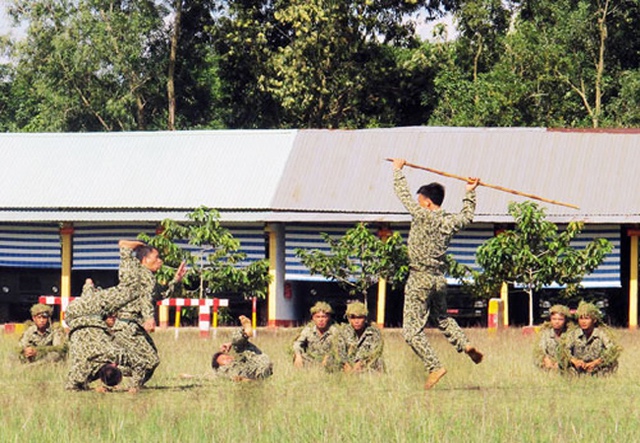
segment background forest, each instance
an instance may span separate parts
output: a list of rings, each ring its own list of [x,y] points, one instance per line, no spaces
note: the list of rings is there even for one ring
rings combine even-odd
[[[640,0],[217,0],[7,0],[1,4],[21,32],[0,37],[0,131],[113,131],[238,128],[355,128],[424,125],[469,126],[530,126],[583,128],[640,127]],[[454,27],[436,26],[428,40],[415,33],[416,20],[433,20],[446,14],[453,17]]]

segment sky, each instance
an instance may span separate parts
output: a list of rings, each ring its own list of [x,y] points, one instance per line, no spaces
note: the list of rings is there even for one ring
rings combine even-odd
[[[6,34],[10,29],[10,20],[7,16],[6,11],[6,6],[7,2],[4,0],[0,0],[0,34]]]
[[[441,22],[447,24],[447,26],[451,37],[453,28],[451,16],[445,16],[444,18],[430,23],[425,23],[423,19],[418,18],[418,22],[417,31],[423,38],[428,40],[431,39],[431,35],[433,28],[436,24]],[[8,2],[7,0],[0,0],[0,35],[3,35],[12,32],[10,18],[7,16],[6,9]]]
[[[449,35],[449,39],[455,38],[455,29],[452,23],[452,17],[448,15],[440,19],[433,22],[425,23],[424,18],[419,15],[415,18],[416,22],[416,30],[421,37],[426,40],[433,40],[432,33],[434,26],[439,23],[443,23],[447,25]],[[6,12],[6,8],[8,4],[8,0],[0,0],[0,35],[5,35],[10,33],[15,36],[23,32],[23,29],[11,29],[11,21]],[[7,60],[0,54],[0,62]]]

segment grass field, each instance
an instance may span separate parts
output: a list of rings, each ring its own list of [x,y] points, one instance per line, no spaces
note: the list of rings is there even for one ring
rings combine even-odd
[[[148,387],[136,395],[121,392],[102,394],[92,392],[68,393],[63,388],[67,365],[28,367],[11,358],[18,336],[0,333],[0,415],[0,442],[359,442],[629,442],[640,441],[640,346],[637,342],[638,331],[616,330],[620,342],[624,348],[618,373],[608,378],[570,378],[540,372],[532,365],[532,349],[535,339],[514,328],[491,335],[484,329],[468,329],[468,335],[486,354],[486,360],[476,367],[465,355],[459,355],[435,329],[429,331],[433,344],[449,372],[434,389],[426,393],[422,388],[425,377],[423,369],[396,329],[384,330],[387,373],[380,375],[325,374],[322,370],[293,370],[289,349],[296,330],[259,330],[254,342],[270,355],[274,363],[274,377],[262,382],[238,383],[210,378],[210,357],[221,342],[229,337],[230,330],[219,330],[216,338],[200,339],[197,330],[182,330],[176,340],[173,330],[154,333],[162,361]],[[196,374],[192,379],[179,378],[182,373]]]

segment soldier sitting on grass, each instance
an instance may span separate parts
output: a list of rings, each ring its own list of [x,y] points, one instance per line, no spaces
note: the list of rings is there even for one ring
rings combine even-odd
[[[615,341],[610,330],[602,321],[602,314],[594,304],[581,301],[576,312],[579,327],[567,334],[567,350],[570,355],[570,368],[572,372],[579,374],[604,375],[615,372],[622,349]]]
[[[540,331],[539,341],[534,351],[534,356],[536,365],[541,368],[547,370],[551,370],[566,369],[568,360],[565,343],[567,331],[577,328],[570,320],[570,311],[567,306],[556,304],[549,309],[549,321],[544,323]]]
[[[229,378],[235,381],[246,381],[269,378],[272,374],[272,363],[268,356],[253,344],[249,342],[249,338],[252,334],[252,330],[251,321],[245,316],[239,316],[242,327],[233,332],[232,341],[221,345],[220,351],[215,353],[212,358],[212,368],[217,375]]]
[[[296,339],[293,344],[294,358],[294,366],[299,367],[307,366],[315,364],[319,365],[324,363],[326,357],[331,349],[331,341],[336,334],[338,328],[333,322],[331,317],[333,310],[329,304],[325,302],[319,301],[310,310],[312,317],[312,321],[304,327]]]
[[[67,337],[63,328],[58,324],[52,325],[50,320],[53,310],[50,306],[38,303],[31,307],[30,311],[33,323],[24,332],[19,341],[20,351],[20,360],[25,363],[40,362],[57,362],[65,359],[67,352]]]
[[[384,371],[384,364],[382,356],[383,350],[383,340],[379,329],[367,320],[368,311],[365,305],[359,301],[348,304],[345,315],[350,323],[342,325],[333,341],[333,348],[327,362],[326,367],[329,372],[341,371],[346,372],[362,372],[369,371],[380,372]]]

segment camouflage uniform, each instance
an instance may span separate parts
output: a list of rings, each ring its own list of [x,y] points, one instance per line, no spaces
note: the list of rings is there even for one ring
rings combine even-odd
[[[268,356],[253,344],[249,342],[248,337],[240,327],[232,334],[232,354],[235,358],[229,364],[221,366],[214,371],[217,375],[233,379],[264,379],[272,376],[272,363]]]
[[[423,362],[428,373],[443,367],[428,341],[424,329],[430,319],[435,320],[439,328],[451,344],[461,353],[469,344],[468,339],[455,320],[447,316],[446,305],[445,253],[453,235],[471,222],[475,211],[476,197],[475,191],[467,192],[463,200],[463,210],[458,214],[449,214],[440,209],[433,211],[421,207],[414,199],[409,190],[407,182],[402,170],[394,170],[394,190],[399,199],[412,216],[412,220],[408,240],[408,253],[410,261],[410,273],[406,284],[403,317],[403,337]]]
[[[365,328],[359,338],[355,329],[349,324],[345,324],[340,326],[334,340],[334,345],[326,366],[328,371],[339,371],[343,369],[344,364],[348,364],[352,367],[357,363],[361,364],[364,371],[384,371],[384,364],[382,356],[383,352],[383,340],[380,330],[375,326],[371,324],[366,324]]]
[[[143,362],[145,369],[145,375],[142,384],[150,379],[160,362],[157,348],[151,336],[144,328],[144,322],[155,317],[154,301],[172,295],[179,287],[178,283],[172,282],[167,288],[156,283],[150,292],[140,293],[138,297],[118,311],[116,323],[112,329],[112,332],[116,342],[125,349],[128,354],[137,354],[137,359]],[[127,278],[124,274],[129,268],[120,268],[119,277],[121,281]]]
[[[146,371],[145,364],[134,354],[128,354],[126,350],[114,341],[104,320],[106,316],[115,312],[134,300],[141,294],[150,293],[155,285],[155,279],[151,271],[143,267],[141,263],[133,257],[129,248],[121,248],[120,253],[121,280],[117,286],[106,289],[99,289],[85,285],[82,296],[70,303],[65,317],[70,329],[70,356],[71,364],[65,388],[72,390],[89,389],[89,383],[97,379],[100,368],[107,363],[115,363],[131,370],[133,384],[138,387],[144,382]]]
[[[542,327],[539,333],[539,340],[534,350],[534,358],[536,366],[543,368],[544,364],[543,359],[547,357],[558,364],[559,369],[566,369],[569,361],[569,356],[566,351],[567,329],[558,337],[553,329],[547,321]],[[575,325],[571,325],[568,330],[575,330]]]
[[[588,363],[599,358],[603,359],[603,363],[596,368],[591,374],[605,374],[613,372],[617,369],[618,363],[618,359],[621,353],[621,348],[611,337],[605,328],[598,326],[594,328],[591,337],[587,338],[582,329],[578,327],[567,333],[566,348],[571,358],[576,358]],[[571,366],[571,370],[577,373],[585,373],[583,370],[577,369]]]
[[[36,325],[29,326],[24,332],[19,341],[20,351],[20,360],[23,362],[57,362],[65,359],[67,352],[67,338],[64,329],[58,324],[48,326],[44,333],[40,333]],[[23,355],[22,351],[29,346],[36,349],[37,353],[35,357],[27,358]]]
[[[326,331],[321,335],[314,323],[310,321],[302,330],[293,343],[293,350],[295,354],[299,354],[303,357],[305,364],[321,364],[324,358],[328,355],[331,350],[332,341],[339,329],[335,324],[331,323]]]

